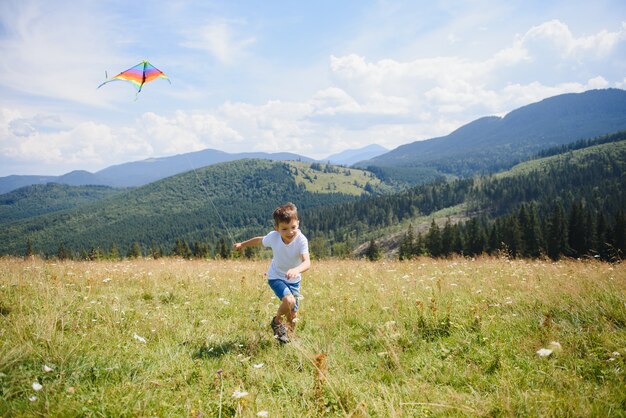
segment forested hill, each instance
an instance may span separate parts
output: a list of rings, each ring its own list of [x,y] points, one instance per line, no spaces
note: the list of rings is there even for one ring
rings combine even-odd
[[[0,195],[0,225],[17,220],[30,218],[49,213],[61,211],[101,200],[124,191],[105,186],[71,186],[63,184],[49,183],[48,184],[27,186],[5,194]]]
[[[305,209],[359,198],[358,192],[367,194],[368,180],[376,181],[359,170],[346,170],[334,173],[322,166],[304,169],[306,163],[259,160],[239,160],[234,162],[222,163],[175,176],[141,187],[120,192],[112,196],[71,209],[20,220],[4,219],[0,231],[0,254],[23,254],[29,241],[35,253],[54,255],[61,244],[69,252],[76,254],[94,249],[107,250],[113,245],[124,255],[130,246],[137,241],[146,252],[153,246],[166,253],[170,253],[177,238],[191,243],[198,241],[214,244],[222,240],[242,239],[248,234],[257,234],[271,228],[271,212],[278,205],[288,201],[297,202],[300,208]],[[45,185],[50,191],[67,193],[69,186]],[[320,179],[326,182],[317,193],[307,190]],[[14,213],[19,210],[19,200],[10,204]],[[353,189],[339,194],[348,184]],[[31,200],[29,205],[36,207],[35,202]],[[332,175],[336,176],[335,181],[330,181]],[[347,182],[346,186],[341,186],[341,181]]]
[[[506,169],[543,149],[626,129],[626,91],[617,89],[590,90],[583,93],[558,95],[517,109],[502,117],[485,117],[470,123],[443,137],[406,144],[378,157],[356,164],[361,167],[374,166],[383,175],[408,181],[420,181],[423,177],[432,178],[438,175],[466,176],[490,173]]]
[[[624,209],[626,205],[626,131],[612,137],[615,142],[596,145],[522,163],[502,174],[457,180],[450,182],[439,181],[431,184],[418,186],[392,196],[377,197],[364,201],[343,203],[333,207],[312,208],[304,214],[310,234],[324,242],[328,253],[339,244],[348,242],[352,245],[397,232],[397,225],[412,222],[425,222],[429,224],[435,217],[437,211],[448,208],[446,216],[458,214],[466,218],[480,217],[481,234],[486,241],[492,221],[516,214],[523,205],[531,205],[539,221],[544,221],[543,228],[548,228],[548,219],[558,207],[566,218],[579,216],[584,212],[588,237],[594,236],[593,228],[603,224],[605,229],[610,225],[620,237],[626,233],[624,222]],[[508,242],[510,235],[502,229],[492,245]],[[567,239],[567,228],[559,233]],[[624,246],[623,239],[618,237],[618,245]],[[514,217],[507,221],[520,224]]]

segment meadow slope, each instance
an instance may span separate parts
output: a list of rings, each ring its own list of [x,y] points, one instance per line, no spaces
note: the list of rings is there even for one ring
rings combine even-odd
[[[300,319],[294,342],[282,347],[272,338],[269,321],[278,304],[263,278],[268,261],[192,261],[173,259],[88,262],[58,262],[4,258],[0,260],[0,416],[259,416],[282,417],[325,416],[624,416],[626,408],[625,376],[626,340],[626,270],[624,266],[588,261],[562,261],[557,263],[489,258],[371,262],[330,260],[315,263],[304,277]]]

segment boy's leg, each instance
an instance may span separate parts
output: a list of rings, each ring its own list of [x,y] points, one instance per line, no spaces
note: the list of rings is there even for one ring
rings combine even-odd
[[[283,315],[285,318],[287,327],[291,333],[293,332],[295,325],[295,320],[298,308],[299,284],[291,285],[287,285],[285,282],[277,280],[278,281],[269,281],[270,286],[274,292],[280,299],[281,303],[271,324],[275,335],[281,343],[289,342],[287,335],[287,331],[283,322]]]
[[[289,341],[286,328],[281,322],[277,322],[277,317],[274,317],[271,322],[271,324],[270,324],[272,328],[274,333],[274,337],[281,343],[288,343]]]
[[[287,318],[287,327],[289,332],[292,333],[295,331],[296,322],[297,318],[297,311],[291,310]]]
[[[288,294],[283,297],[281,301],[281,304],[278,309],[276,316],[278,322],[282,322],[283,315],[287,320],[288,323],[293,321],[291,316],[293,311],[292,311],[296,304],[296,299],[292,294]]]

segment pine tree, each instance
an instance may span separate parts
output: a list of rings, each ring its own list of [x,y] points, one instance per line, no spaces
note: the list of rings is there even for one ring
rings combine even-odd
[[[415,244],[413,254],[417,256],[422,256],[428,253],[427,252],[425,245],[425,241],[424,237],[421,232],[418,232],[418,233]]]
[[[25,253],[25,258],[29,259],[34,257],[34,255],[31,241],[28,238]]]
[[[92,261],[97,260],[99,260],[103,258],[103,254],[99,247],[91,247],[87,256],[88,259]]]
[[[153,259],[157,259],[163,256],[163,254],[161,248],[158,246],[157,246],[156,242],[152,241],[151,245],[150,254]]]
[[[522,242],[522,255],[525,257],[529,257],[536,258],[540,256],[542,249],[542,244],[541,231],[539,223],[539,219],[536,206],[532,203],[527,207],[523,204],[522,204],[519,211],[518,218],[520,226]]]
[[[487,243],[487,251],[489,255],[495,254],[500,249],[500,241],[498,231],[497,222],[493,222],[490,229],[488,238]]]
[[[436,223],[434,219],[433,219],[429,230],[425,238],[425,243],[426,251],[433,257],[439,257],[441,254],[441,246],[442,248],[441,240],[441,234],[440,229]]]
[[[58,248],[57,255],[58,259],[61,260],[65,260],[69,258],[70,258],[70,254],[63,243],[61,243]]]
[[[608,228],[604,214],[600,211],[598,215],[596,223],[596,227],[594,236],[595,240],[594,247],[597,252],[598,257],[602,260],[609,260],[610,256],[608,240]]]
[[[467,231],[466,235],[467,237],[465,247],[465,251],[468,255],[472,256],[479,255],[483,253],[485,249],[487,239],[484,230],[479,222],[478,218],[472,218],[467,225]]]
[[[614,251],[616,252],[615,257],[622,259],[626,253],[626,214],[623,209],[620,209],[616,216],[614,226],[612,230],[612,240]]]
[[[568,244],[571,251],[571,255],[574,257],[582,257],[586,252],[587,229],[585,223],[584,209],[581,201],[573,202],[570,212],[568,224]]]
[[[138,258],[142,256],[142,252],[141,247],[139,243],[135,241],[131,246],[128,251],[127,256],[129,258]]]
[[[413,227],[411,223],[408,228],[407,232],[405,233],[403,238],[399,247],[399,259],[402,260],[410,259],[414,254],[415,240],[413,232]]]
[[[175,245],[173,253],[176,257],[177,256],[188,259],[191,258],[192,253],[190,248],[188,244],[185,240],[177,239]]]
[[[114,243],[112,243],[109,251],[108,258],[112,260],[116,260],[120,258],[118,249],[116,244]]]
[[[563,206],[560,201],[554,205],[552,214],[548,222],[548,226],[546,243],[547,247],[547,253],[550,258],[554,260],[558,260],[563,255],[567,254],[568,250],[568,227]]]
[[[220,258],[224,259],[228,259],[230,256],[230,250],[225,241],[224,238],[220,238],[219,245],[219,249],[218,253]]]
[[[455,242],[454,229],[451,223],[450,218],[447,218],[446,222],[443,229],[441,236],[441,254],[446,257],[453,253],[455,250]]]
[[[208,255],[209,251],[208,244],[196,241],[195,241],[193,245],[193,256],[196,258],[206,258]]]
[[[514,258],[521,256],[522,243],[522,239],[520,227],[517,216],[515,215],[510,215],[503,218],[501,233],[503,249],[507,251],[508,255]]]
[[[376,243],[374,239],[371,239],[368,247],[365,254],[367,259],[370,261],[375,261],[380,259],[381,258],[381,254],[380,249]]]

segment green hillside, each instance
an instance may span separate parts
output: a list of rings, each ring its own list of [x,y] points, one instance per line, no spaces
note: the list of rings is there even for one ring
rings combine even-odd
[[[490,251],[490,245],[497,250],[522,226],[509,224],[520,223],[519,214],[523,207],[524,216],[533,216],[536,228],[544,232],[541,244],[547,249],[547,237],[556,209],[562,211],[562,222],[573,230],[561,232],[567,241],[569,233],[572,242],[566,242],[558,254],[581,256],[594,243],[588,242],[577,249],[573,240],[575,235],[586,235],[599,246],[612,245],[614,253],[622,251],[626,229],[624,222],[625,194],[626,141],[597,145],[523,163],[502,174],[446,182],[442,181],[415,187],[395,195],[372,198],[364,201],[343,203],[336,206],[315,208],[307,212],[307,225],[312,235],[324,243],[323,251],[330,255],[336,247],[345,252],[341,244],[348,242],[354,247],[375,238],[385,245],[384,252],[398,247],[402,238],[398,233],[398,226],[414,224],[416,233],[428,228],[436,217],[444,217],[431,232],[438,241],[442,239],[445,218],[452,217],[458,221],[472,218],[469,224],[449,225],[449,233],[462,242],[457,242],[455,251],[470,254],[479,250]],[[466,247],[473,238],[477,243],[473,250]],[[415,250],[433,254],[422,241],[423,248]],[[580,223],[574,218],[585,217]],[[500,229],[494,230],[496,223]]]
[[[290,163],[261,160],[241,160],[234,162],[217,164],[162,180],[139,188],[118,192],[110,197],[62,211],[4,223],[0,236],[0,254],[23,254],[29,241],[36,253],[55,255],[61,244],[71,253],[87,252],[93,249],[107,250],[114,244],[123,255],[136,241],[146,253],[152,248],[169,254],[177,238],[192,243],[196,241],[214,245],[221,240],[228,242],[265,231],[271,227],[271,212],[277,205],[294,200],[303,209],[355,199],[366,190],[363,182],[344,193],[318,186],[311,192],[295,172],[302,174],[311,170],[305,163]],[[335,173],[331,176],[319,176],[324,185],[330,182],[339,185],[347,176],[343,173]],[[68,186],[49,186],[49,191],[61,190],[70,191],[75,189]],[[362,172],[354,169],[354,178],[365,178]],[[22,205],[36,204],[26,196]]]
[[[330,164],[323,165],[319,163],[287,162],[292,168],[292,173],[298,185],[303,185],[307,191],[317,193],[340,193],[359,196],[365,193],[370,193],[376,190],[384,190],[388,189],[379,178],[369,171],[359,169],[334,166]]]
[[[115,189],[105,186],[71,186],[52,183],[37,185],[28,186],[0,195],[0,225],[5,223],[69,209],[103,199],[121,193],[122,189]]]

